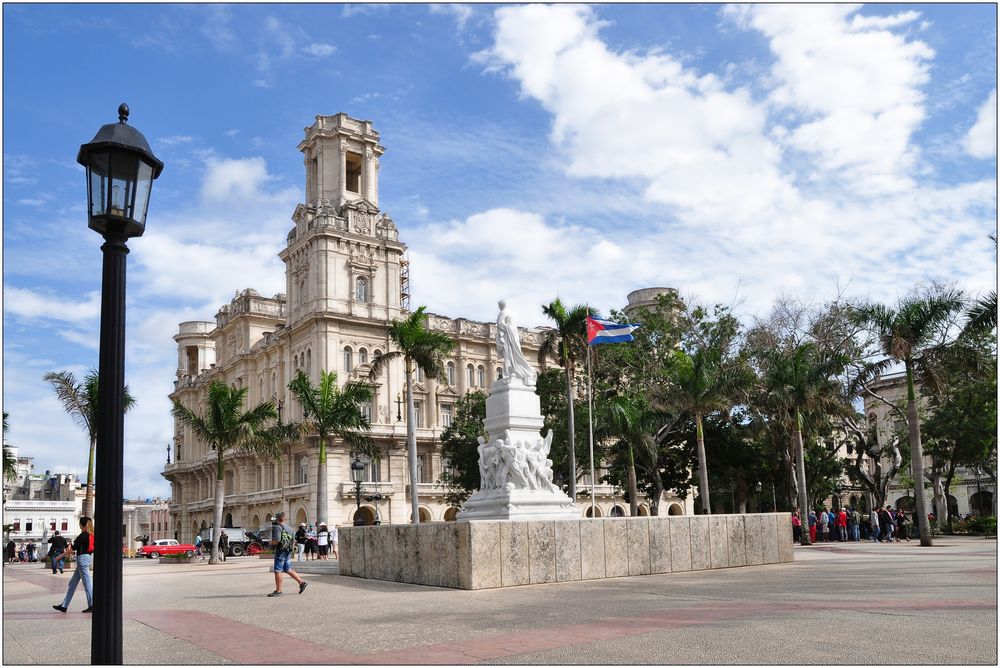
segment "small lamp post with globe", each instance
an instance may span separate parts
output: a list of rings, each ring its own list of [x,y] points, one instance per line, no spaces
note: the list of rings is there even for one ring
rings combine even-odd
[[[96,462],[96,487],[95,520],[94,609],[91,634],[91,664],[122,664],[122,580],[121,537],[123,495],[125,306],[127,239],[143,235],[152,183],[162,172],[163,163],[155,157],[142,133],[127,124],[129,109],[123,102],[118,109],[119,122],[102,126],[92,141],[80,147],[77,162],[86,168],[88,200],[88,226],[103,236],[102,301],[99,351]]]
[[[351,464],[351,473],[352,479],[355,485],[355,492],[357,508],[353,525],[356,526],[361,526],[365,525],[365,521],[360,517],[361,497],[361,492],[365,466],[361,461],[357,455]]]

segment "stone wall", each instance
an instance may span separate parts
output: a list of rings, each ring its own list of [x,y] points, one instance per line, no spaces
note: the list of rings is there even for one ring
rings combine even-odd
[[[483,521],[390,525],[340,528],[340,575],[463,589],[476,589],[780,563],[794,561],[790,516],[786,513],[766,514],[608,518],[542,521]]]

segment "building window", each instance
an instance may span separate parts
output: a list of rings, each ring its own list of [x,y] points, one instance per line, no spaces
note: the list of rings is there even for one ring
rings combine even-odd
[[[496,371],[496,379],[501,381],[502,377],[502,368],[497,366]]]
[[[346,167],[346,182],[345,186],[348,191],[356,193],[360,193],[360,186],[362,166],[362,159],[361,155],[355,153],[347,152],[345,157]]]
[[[478,387],[486,387],[485,376],[485,371],[484,366],[480,365],[477,370],[477,383]]]
[[[442,426],[447,427],[451,426],[452,422],[453,410],[453,404],[441,404],[441,422]]]
[[[295,369],[297,369],[300,367],[298,354],[297,356],[297,353],[293,358],[293,364]]]
[[[368,279],[364,277],[360,277],[356,279],[356,283],[355,298],[357,302],[366,303],[369,301]]]
[[[20,523],[21,525],[20,519],[14,519],[13,522],[13,527],[12,531],[15,532],[20,532]]]
[[[61,531],[65,531],[64,532],[68,530],[68,520],[64,519],[63,519],[61,523]]]
[[[414,406],[415,426],[422,429],[424,420],[423,419],[423,406],[421,401],[415,401]]]
[[[475,371],[473,365],[469,364],[467,367],[467,384],[470,388],[475,386]]]
[[[33,520],[29,519],[25,521],[25,529],[26,533],[31,533],[33,529]]]
[[[51,531],[55,531],[56,530],[57,522],[55,519],[51,519],[50,522],[50,527],[49,527]]]
[[[447,379],[448,385],[455,385],[455,366],[453,362],[449,361],[446,367]]]
[[[300,455],[298,461],[296,483],[299,484],[304,484],[308,483],[308,457],[305,455]]]
[[[430,453],[418,454],[418,467],[419,483],[433,483],[433,478],[432,461]]]
[[[382,356],[382,351],[379,349],[375,349],[373,353],[373,359],[377,359]]]
[[[306,356],[305,371],[307,375],[311,374],[311,349],[306,351]]]
[[[424,382],[424,372],[422,368],[418,366],[416,368],[416,382],[420,382],[420,383]]]
[[[343,356],[344,366],[344,370],[348,372],[352,371],[353,367],[353,350],[348,346],[344,348]]]
[[[368,353],[366,348],[360,348],[358,352],[358,365],[366,364],[368,361]]]

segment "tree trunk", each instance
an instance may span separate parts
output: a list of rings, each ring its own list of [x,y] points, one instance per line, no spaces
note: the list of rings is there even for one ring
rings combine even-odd
[[[575,439],[575,416],[573,395],[571,363],[567,361],[567,366],[565,370],[567,385],[568,421],[568,454],[569,476],[569,491],[568,496],[572,499],[575,505],[576,499],[576,476]]]
[[[88,517],[93,518],[94,504],[94,464],[96,448],[96,438],[92,438],[90,444],[89,460],[86,487],[86,494],[83,509],[83,515]]]
[[[412,363],[407,360],[406,368],[407,412],[408,459],[411,495],[411,510],[412,514],[411,523],[419,524],[418,476],[415,415],[412,385]]]
[[[927,510],[924,493],[924,466],[920,432],[920,428],[912,376],[912,362],[909,358],[905,360],[907,387],[908,409],[908,426],[911,456],[912,475],[915,482],[914,488],[916,519],[918,523],[921,546],[929,547],[933,545],[932,537],[927,515]]]
[[[218,450],[217,471],[217,477],[215,495],[215,504],[213,516],[213,523],[211,549],[209,565],[213,565],[217,563],[218,559],[218,549],[221,533],[222,519],[225,489],[223,459],[223,451],[220,447]]]
[[[638,516],[638,503],[637,499],[638,493],[636,472],[635,468],[633,450],[631,444],[629,444],[628,486],[630,501],[630,516]]]
[[[328,521],[328,484],[327,457],[325,435],[322,433],[319,434],[319,451],[317,475],[317,508],[315,522],[317,526]]]
[[[801,429],[802,418],[800,412],[796,409],[796,419],[794,436],[795,440],[795,450],[798,485],[798,505],[802,522],[802,527],[800,545],[811,545],[808,526],[809,508],[808,503],[804,457],[804,448]]]
[[[696,428],[697,454],[699,473],[699,494],[701,502],[703,514],[711,514],[709,490],[709,484],[701,414],[695,412]]]

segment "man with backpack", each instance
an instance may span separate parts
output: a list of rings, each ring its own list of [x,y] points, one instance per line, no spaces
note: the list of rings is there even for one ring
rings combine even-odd
[[[295,545],[294,535],[290,527],[285,524],[285,516],[283,512],[279,512],[272,520],[272,527],[270,543],[275,548],[274,567],[275,590],[267,597],[277,597],[282,595],[282,573],[287,573],[299,586],[299,595],[303,592],[308,584],[292,569],[290,557]]]

